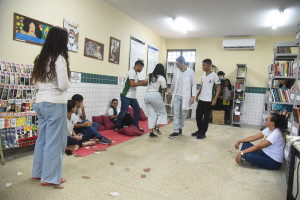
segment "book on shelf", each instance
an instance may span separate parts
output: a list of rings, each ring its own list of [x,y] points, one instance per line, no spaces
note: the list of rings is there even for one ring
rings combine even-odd
[[[291,90],[289,89],[284,89],[274,88],[276,89],[272,89],[271,91],[274,101],[277,102],[290,103],[291,101],[290,102]]]
[[[275,63],[273,66],[274,70],[273,68],[274,74],[272,75],[277,76],[294,76],[293,63],[294,62],[284,62],[282,63]]]
[[[277,54],[291,54],[291,48],[289,47],[277,47]]]

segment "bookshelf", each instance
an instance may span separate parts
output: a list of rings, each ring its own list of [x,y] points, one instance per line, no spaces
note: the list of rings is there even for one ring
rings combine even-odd
[[[300,105],[299,78],[299,72],[300,64],[297,58],[300,57],[299,52],[300,54],[299,44],[296,40],[292,42],[276,42],[274,49],[274,57],[273,64],[269,66],[268,73],[267,91],[266,98],[265,111],[263,117],[266,118],[268,114],[277,110],[273,107],[276,105],[282,105],[291,106],[289,109],[292,107],[292,111],[276,111],[287,117],[287,125],[286,130],[283,132],[292,136],[299,136],[298,106]],[[279,89],[280,80],[288,81],[292,83],[290,89]],[[290,145],[287,141],[285,146],[284,153],[284,157],[287,161],[289,159]],[[298,54],[291,52],[291,49],[298,51]],[[263,119],[263,123],[265,123],[265,119]]]
[[[242,122],[243,113],[243,108],[245,100],[246,83],[247,69],[247,65],[245,64],[237,64],[236,67],[236,75],[234,85],[235,83],[233,99],[232,118],[231,122],[233,126],[240,126],[241,128]]]
[[[26,146],[34,145],[36,141],[38,133],[38,126],[37,128],[38,121],[35,109],[36,93],[37,95],[38,89],[34,86],[30,86],[30,80],[33,69],[33,65],[16,64],[18,63],[4,61],[0,61],[1,70],[0,71],[0,144],[0,152],[2,163],[4,165],[4,160],[3,151],[15,148],[20,148]]]
[[[167,58],[166,71],[166,75],[167,87],[170,89],[171,84],[173,79],[174,73],[177,67],[176,64],[176,58],[182,55],[183,56],[184,56],[186,61],[186,65],[195,71],[195,70],[196,50],[192,49],[193,50],[167,50]],[[167,113],[169,120],[173,119],[174,114],[173,111],[173,110],[167,97],[169,93],[165,93],[164,100],[166,108]],[[190,110],[188,114],[187,112],[187,117],[189,117],[191,116],[191,112]]]

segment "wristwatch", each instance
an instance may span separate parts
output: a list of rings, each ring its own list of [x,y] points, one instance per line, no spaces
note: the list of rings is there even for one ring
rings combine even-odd
[[[244,154],[242,150],[241,153],[242,157]]]

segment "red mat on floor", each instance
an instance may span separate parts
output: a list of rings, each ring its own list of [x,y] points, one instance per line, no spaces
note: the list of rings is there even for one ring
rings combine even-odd
[[[134,136],[132,137],[124,135],[117,133],[112,130],[106,130],[101,132],[101,134],[105,137],[113,141],[114,141],[111,145],[95,144],[95,146],[83,147],[79,148],[77,151],[73,151],[73,154],[76,156],[83,157],[91,154],[98,151],[102,151],[105,150],[105,149],[116,145],[134,138],[139,136]],[[139,123],[139,126],[144,130],[144,134],[149,132],[148,125],[148,120],[144,121],[140,121]],[[172,122],[168,122],[169,124]],[[166,125],[161,125],[164,126]]]

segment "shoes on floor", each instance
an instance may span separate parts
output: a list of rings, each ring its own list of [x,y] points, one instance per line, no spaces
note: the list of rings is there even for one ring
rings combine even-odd
[[[144,130],[142,128],[138,127],[136,127],[140,130],[138,131],[144,132]]]
[[[199,139],[203,139],[206,138],[205,134],[201,133],[198,133],[197,137],[195,138]]]
[[[162,135],[162,133],[160,131],[158,126],[157,126],[153,129],[157,134]]]
[[[40,184],[43,186],[48,186],[57,185],[59,184],[50,183],[44,182]],[[61,184],[67,181],[66,180],[66,179],[62,177],[61,178]]]
[[[197,131],[191,134],[192,136],[196,136],[200,133]]]
[[[152,138],[157,138],[158,136],[152,132],[152,134],[150,131],[149,137]]]
[[[171,139],[181,136],[182,134],[174,132],[175,133],[170,134],[169,137]]]
[[[112,142],[112,141],[102,136],[102,137],[99,141],[99,143],[106,145],[110,145]]]
[[[182,135],[182,129],[179,129],[179,134]]]

